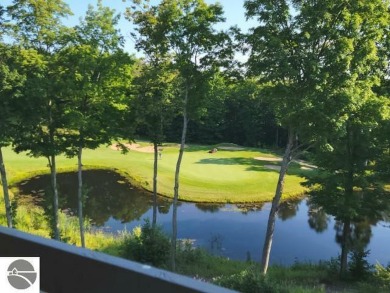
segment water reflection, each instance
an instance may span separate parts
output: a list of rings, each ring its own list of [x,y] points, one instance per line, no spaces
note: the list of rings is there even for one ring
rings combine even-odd
[[[296,215],[299,210],[299,205],[302,200],[293,200],[291,201],[287,201],[283,202],[279,205],[278,212],[278,218],[282,220],[283,221],[285,221],[292,218],[296,216]]]
[[[270,207],[269,203],[246,205],[188,203],[180,201],[178,209],[178,237],[194,240],[195,245],[204,247],[214,252],[231,258],[244,260],[248,258],[259,262]],[[303,261],[316,261],[339,256],[343,235],[344,221],[328,215],[323,207],[311,200],[296,200],[280,204],[271,259],[273,263],[290,264],[297,259]],[[85,204],[85,213],[95,226],[111,233],[126,229],[130,231],[136,226],[142,225],[144,218],[152,218],[152,194],[135,189],[119,175],[108,171],[85,171],[84,176],[88,194]],[[379,220],[387,213],[374,213],[383,216],[370,219],[366,216],[350,222],[349,241],[358,247],[372,250],[368,260],[374,264],[377,260],[385,264],[390,261],[390,231],[387,227],[389,224]],[[77,214],[77,177],[75,173],[65,173],[58,176],[60,187],[61,208],[71,213]],[[44,205],[42,199],[46,186],[50,185],[49,176],[39,176],[19,185],[20,190],[19,205],[28,199],[35,204]],[[170,200],[158,197],[158,222],[167,233],[171,233],[172,208]]]
[[[212,204],[200,203],[196,203],[195,206],[200,210],[206,212],[215,213],[221,211],[219,210],[225,206],[225,204]]]
[[[307,202],[309,210],[308,213],[308,223],[311,229],[312,229],[319,233],[326,231],[328,228],[328,224],[331,220],[331,216],[327,215],[324,208],[315,204],[309,199]]]
[[[382,216],[390,213],[390,199],[385,191],[379,185],[372,189],[360,190],[344,190],[340,188],[335,190],[333,184],[324,184],[318,189],[311,192],[309,204],[316,212],[309,214],[309,225],[311,220],[314,227],[319,228],[316,230],[323,230],[328,225],[325,222],[326,214],[332,215],[336,220],[335,226],[336,235],[335,240],[341,246],[340,263],[340,272],[345,273],[348,268],[348,256],[351,254],[366,255],[367,248],[373,235],[372,227],[385,218]]]
[[[91,220],[93,225],[101,228],[111,218],[119,221],[125,223],[137,220],[151,208],[152,204],[150,194],[136,189],[127,182],[123,177],[116,173],[104,170],[84,171],[85,199],[84,208],[85,216]],[[77,215],[77,177],[76,173],[62,173],[58,175],[60,204],[60,208],[71,214]],[[30,180],[23,182],[19,185],[20,195],[23,197],[30,194],[34,197],[34,202],[42,206],[46,203],[42,198],[50,183],[50,177],[45,175],[43,176],[38,176]],[[168,213],[170,208],[171,203],[163,198],[159,198],[158,203],[159,213]]]

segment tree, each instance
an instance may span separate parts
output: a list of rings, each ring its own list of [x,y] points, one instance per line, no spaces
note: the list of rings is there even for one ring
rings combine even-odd
[[[172,238],[172,269],[175,270],[175,264],[177,229],[177,203],[179,195],[179,180],[180,168],[183,156],[189,119],[196,113],[201,104],[201,98],[204,94],[206,82],[206,72],[213,68],[213,63],[222,56],[232,54],[228,45],[229,39],[226,34],[215,30],[213,26],[219,22],[224,21],[222,7],[218,4],[207,5],[203,0],[177,0],[173,1],[163,0],[158,6],[149,6],[147,1],[138,1],[133,1],[133,6],[129,8],[128,14],[136,25],[139,36],[136,46],[148,54],[157,48],[159,53],[163,55],[168,52],[172,52],[173,63],[180,76],[180,94],[182,106],[183,124],[179,153],[175,173]]]
[[[227,111],[226,116],[226,136],[229,137],[228,141],[240,144],[253,146],[257,147],[266,145],[271,146],[275,145],[276,121],[272,107],[267,97],[262,92],[262,87],[256,79],[247,78],[233,83],[230,87],[226,104]]]
[[[13,79],[13,75],[10,71],[9,67],[7,63],[9,56],[5,44],[2,43],[2,32],[0,32],[0,75],[0,118],[0,128],[5,130],[9,129],[6,122],[9,121],[10,117],[8,109],[8,95],[7,91],[12,87]],[[5,207],[8,228],[12,228],[12,214],[10,201],[8,189],[8,184],[5,166],[2,151],[2,147],[9,143],[9,139],[3,131],[0,135],[0,175],[2,184]],[[4,18],[3,20],[3,15],[5,11],[3,7],[0,4],[0,26],[3,26]]]
[[[162,159],[162,149],[158,149],[164,140],[164,128],[169,124],[172,119],[173,113],[173,101],[175,92],[174,88],[176,75],[171,68],[170,59],[164,60],[155,56],[148,56],[148,62],[141,65],[140,75],[134,79],[134,88],[135,96],[132,102],[132,110],[135,116],[135,124],[138,129],[141,128],[153,144],[154,154],[153,183],[153,215],[152,224],[155,228],[157,221],[157,187],[158,163],[159,155]]]
[[[54,238],[60,240],[58,216],[58,201],[56,156],[64,151],[63,139],[65,135],[63,113],[65,99],[59,93],[55,79],[56,73],[55,54],[65,43],[64,35],[67,31],[60,19],[72,13],[62,0],[43,1],[21,0],[14,0],[12,5],[6,8],[12,20],[10,24],[12,31],[12,39],[21,49],[21,72],[26,75],[26,82],[23,88],[24,104],[20,112],[23,119],[18,128],[18,135],[14,140],[15,150],[19,151],[28,150],[32,156],[42,156],[47,157],[51,173],[51,180],[53,196],[53,224]]]
[[[311,196],[316,204],[322,206],[327,213],[332,215],[343,224],[340,240],[342,246],[340,274],[346,274],[348,262],[347,257],[352,248],[349,239],[352,224],[361,221],[366,217],[380,220],[384,213],[389,207],[388,197],[378,181],[375,162],[379,160],[383,154],[382,149],[381,135],[375,130],[387,117],[385,116],[387,104],[383,98],[369,97],[363,102],[364,96],[360,94],[355,101],[354,108],[347,113],[348,117],[342,128],[328,135],[327,144],[316,150],[313,157],[316,164],[323,170],[323,175],[310,179],[310,184],[313,188]]]
[[[3,6],[1,4],[0,6],[0,25],[3,26],[4,22],[4,18],[5,10]],[[0,32],[0,39],[1,41],[2,37],[3,32]]]
[[[153,185],[153,214],[152,225],[155,226],[157,221],[157,190],[158,158],[159,154],[158,145],[162,143],[164,138],[164,128],[172,119],[173,114],[172,111],[173,89],[177,74],[173,72],[172,64],[172,60],[169,49],[166,44],[157,34],[162,33],[165,29],[163,23],[150,23],[148,18],[150,15],[142,13],[142,9],[139,1],[133,1],[133,6],[127,10],[126,16],[129,21],[133,21],[138,27],[136,28],[137,34],[133,33],[132,35],[136,41],[136,48],[143,51],[145,58],[141,63],[141,73],[135,81],[135,98],[133,102],[133,112],[138,130],[141,128],[146,135],[150,138],[153,144],[154,152]]]
[[[20,74],[17,68],[15,57],[18,53],[17,49],[13,46],[0,43],[0,130],[1,128],[0,137],[0,174],[4,198],[7,223],[8,227],[12,228],[12,211],[8,188],[7,175],[3,158],[2,147],[8,146],[12,142],[12,138],[18,118],[15,99],[17,99],[24,82],[24,76]]]
[[[288,130],[288,137],[277,186],[270,213],[262,259],[262,270],[265,275],[267,271],[275,223],[275,218],[283,191],[285,175],[292,159],[297,156],[303,147],[315,144],[325,144],[327,134],[340,126],[356,104],[359,95],[376,83],[377,77],[375,68],[381,67],[377,57],[377,42],[381,40],[387,16],[387,4],[382,1],[338,1],[285,1],[245,0],[246,14],[248,18],[258,18],[260,25],[252,29],[246,39],[251,48],[248,63],[249,73],[258,77],[261,82],[266,83],[266,94],[272,99],[275,112],[282,126]]]
[[[132,58],[122,51],[122,38],[116,27],[119,17],[114,15],[114,11],[102,5],[101,1],[98,1],[96,10],[90,5],[84,18],[79,25],[75,27],[70,44],[58,52],[59,73],[57,82],[67,99],[66,108],[67,123],[66,127],[69,132],[67,139],[67,156],[77,156],[78,162],[78,210],[81,244],[85,248],[83,217],[83,202],[82,155],[85,148],[94,149],[104,143],[109,143],[119,131],[114,130],[116,122],[112,120],[118,119],[123,97],[130,82]]]

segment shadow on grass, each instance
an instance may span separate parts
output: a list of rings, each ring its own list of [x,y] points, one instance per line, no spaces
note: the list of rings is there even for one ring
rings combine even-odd
[[[266,167],[265,165],[273,165],[278,166],[278,164],[274,162],[263,161],[252,158],[239,157],[236,157],[232,158],[211,158],[203,159],[199,160],[196,164],[217,165],[239,165],[248,166],[245,171],[252,171],[261,172],[259,171],[265,172],[263,171],[279,173],[279,171],[277,170],[271,169]]]
[[[245,171],[250,171],[263,172],[265,171],[270,172],[279,173],[279,169],[273,169],[266,166],[276,166],[274,167],[280,166],[280,162],[275,162],[264,160],[259,160],[254,158],[240,157],[233,157],[231,158],[207,158],[199,160],[196,164],[215,165],[241,165],[248,166]],[[288,174],[307,178],[314,175],[317,172],[314,170],[305,170],[301,169],[299,164],[293,162],[288,169]]]
[[[260,151],[265,154],[266,153],[273,154],[275,153],[269,150],[262,149],[250,147],[244,147],[240,146],[234,147],[225,147],[223,146],[221,147],[217,145],[191,145],[193,144],[189,145],[185,148],[185,152],[196,152],[203,151],[206,153],[211,150],[215,148],[217,148],[218,152],[258,152]]]
[[[202,159],[197,162],[197,164],[202,164],[221,165],[254,165],[263,166],[263,164],[259,161],[252,158],[238,157],[234,157],[232,158],[208,158]]]

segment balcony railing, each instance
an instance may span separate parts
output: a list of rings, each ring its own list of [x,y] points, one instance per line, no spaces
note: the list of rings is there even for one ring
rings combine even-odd
[[[49,293],[54,292],[81,292],[85,293],[92,292],[146,292],[170,292],[198,292],[227,293],[233,291],[156,268],[89,250],[48,239],[0,226],[0,256],[7,257],[40,257],[40,278],[41,290]]]

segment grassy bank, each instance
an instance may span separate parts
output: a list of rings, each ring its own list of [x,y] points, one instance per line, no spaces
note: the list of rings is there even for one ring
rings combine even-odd
[[[180,174],[180,199],[185,201],[218,203],[222,202],[237,203],[270,201],[273,197],[278,177],[277,166],[281,163],[273,160],[277,158],[274,154],[265,151],[260,151],[256,149],[244,148],[219,149],[217,153],[209,154],[210,146],[189,146],[185,152]],[[84,154],[84,162],[85,168],[96,169],[100,168],[116,170],[140,186],[148,190],[152,190],[153,153],[133,150],[124,155],[110,147],[101,147],[95,150],[86,150]],[[12,184],[37,174],[48,173],[47,161],[43,158],[31,158],[24,154],[15,154],[9,147],[3,151],[9,179]],[[174,181],[174,172],[179,148],[175,145],[163,145],[162,156],[159,161],[158,190],[161,195],[172,197]],[[285,198],[294,197],[304,193],[304,189],[300,184],[303,180],[301,175],[310,171],[304,170],[298,163],[292,163],[285,187]],[[58,172],[76,170],[76,160],[60,156],[57,161]]]

